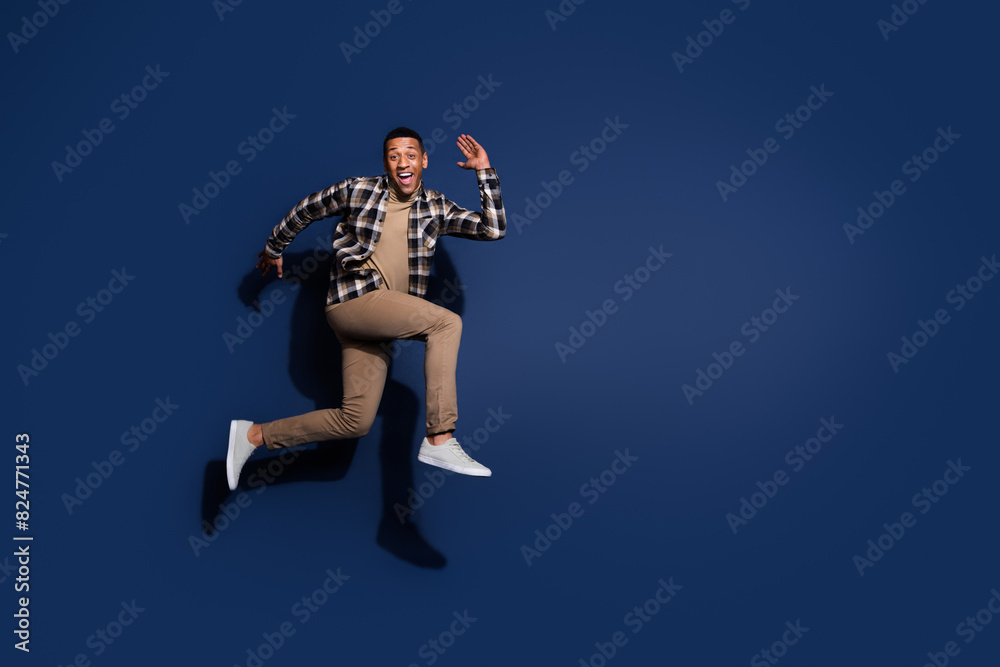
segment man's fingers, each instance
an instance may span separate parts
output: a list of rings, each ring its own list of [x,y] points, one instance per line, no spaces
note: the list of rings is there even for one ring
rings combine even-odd
[[[466,144],[471,152],[475,153],[481,148],[479,144],[474,140],[474,138],[468,135],[463,135],[465,139]]]
[[[463,134],[458,137],[457,144],[467,159],[473,162],[473,164],[459,162],[458,165],[465,169],[478,168],[483,165],[488,165],[488,160],[486,152],[475,140],[471,135]]]
[[[282,262],[283,258],[281,257],[274,259],[267,255],[265,251],[260,251],[257,256],[259,259],[256,265],[260,270],[262,275],[266,276],[272,267],[273,266],[277,268],[277,274],[279,278],[283,277]]]
[[[474,141],[469,141],[472,139],[467,135],[460,135],[458,139],[458,143],[460,150],[468,156],[470,156],[475,153],[477,145]]]

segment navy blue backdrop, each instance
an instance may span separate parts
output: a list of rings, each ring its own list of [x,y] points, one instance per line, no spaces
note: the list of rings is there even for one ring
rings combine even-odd
[[[1000,233],[996,232],[995,6],[937,1],[808,3],[723,0],[671,3],[556,0],[484,4],[451,1],[107,3],[19,0],[3,5],[3,208],[0,248],[6,275],[2,447],[7,544],[0,559],[5,664],[52,665],[509,665],[989,665],[1000,655],[996,403]],[[321,314],[334,219],[314,223],[288,248],[286,281],[257,276],[253,265],[272,227],[303,197],[348,177],[381,174],[381,138],[398,124],[416,128],[427,140],[426,184],[471,209],[480,205],[474,175],[458,168],[457,135],[468,132],[484,146],[500,178],[509,226],[496,244],[448,238],[439,243],[430,298],[460,313],[465,321],[459,365],[459,440],[495,473],[489,480],[448,474],[415,461],[424,421],[421,343],[398,344],[380,414],[368,436],[252,458],[238,492],[228,493],[223,467],[229,419],[271,420],[338,403],[340,351]]]

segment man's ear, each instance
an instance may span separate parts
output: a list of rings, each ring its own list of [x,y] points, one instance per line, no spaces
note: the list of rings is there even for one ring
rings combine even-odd
[[[428,157],[426,152],[423,153],[423,157],[422,168],[426,169],[428,165]]]

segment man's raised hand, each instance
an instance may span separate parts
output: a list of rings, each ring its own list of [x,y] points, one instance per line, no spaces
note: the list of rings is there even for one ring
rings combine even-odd
[[[462,134],[458,138],[456,143],[466,158],[466,162],[457,162],[458,166],[464,169],[486,169],[490,168],[489,160],[486,152],[470,135]]]
[[[260,270],[262,275],[267,275],[272,266],[276,267],[278,277],[283,278],[282,263],[282,256],[275,259],[272,258],[263,251],[262,251],[257,255],[259,259],[256,265]]]

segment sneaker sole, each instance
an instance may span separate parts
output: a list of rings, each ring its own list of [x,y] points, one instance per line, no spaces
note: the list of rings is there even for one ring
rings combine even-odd
[[[418,454],[418,461],[458,473],[473,476],[489,477],[493,474],[487,468],[485,471],[466,468],[442,462],[432,458],[424,456],[423,454]]]
[[[227,479],[230,491],[235,490],[238,484],[238,480],[233,480],[233,471],[234,455],[237,421],[232,419],[230,428],[228,445],[227,460]]]

